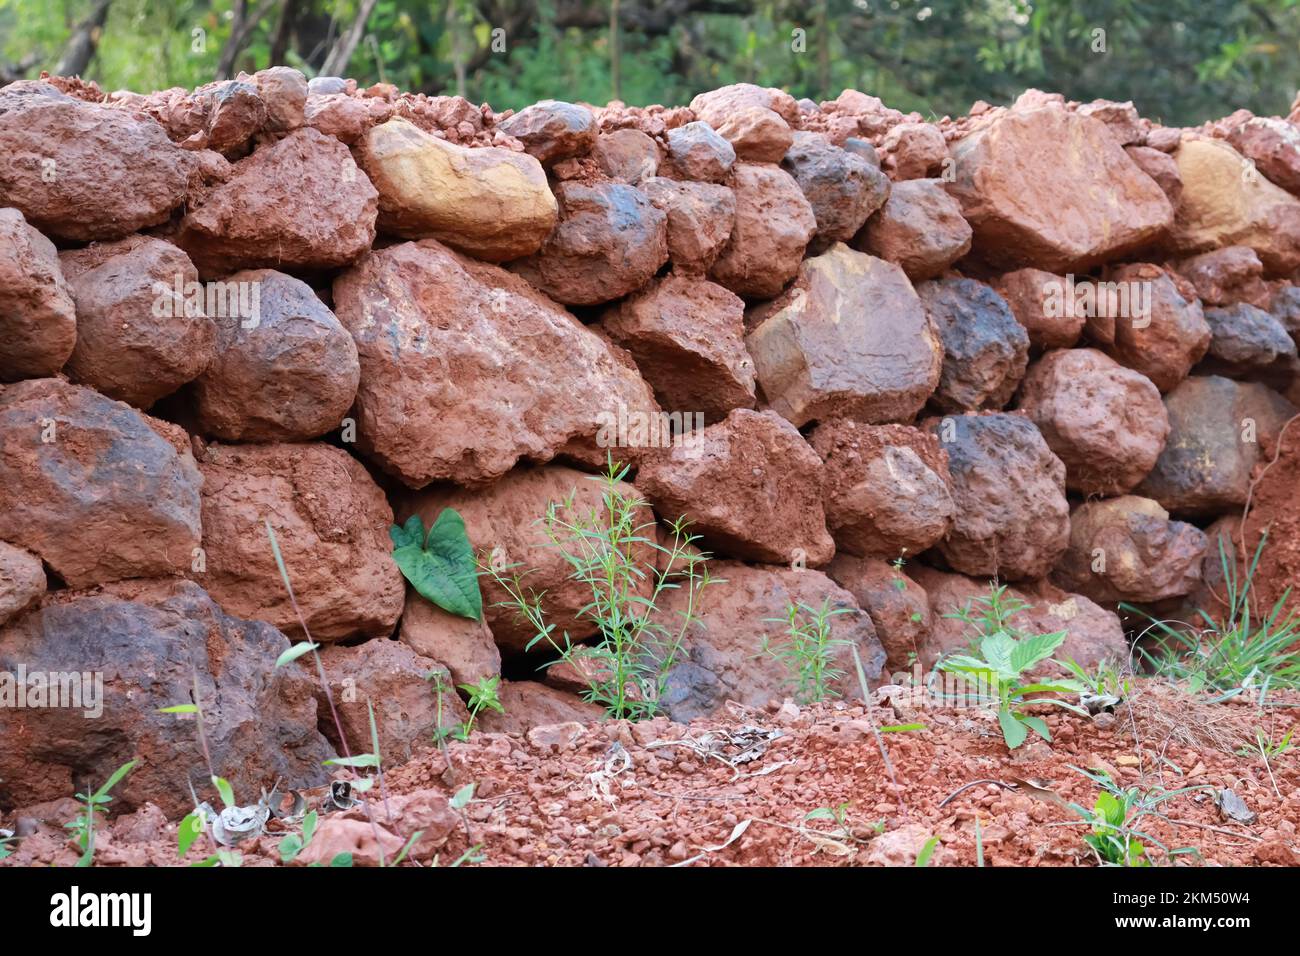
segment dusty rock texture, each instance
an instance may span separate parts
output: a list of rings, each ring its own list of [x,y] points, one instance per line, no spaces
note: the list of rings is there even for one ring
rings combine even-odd
[[[1175,264],[1178,271],[1193,285],[1196,294],[1205,306],[1224,306],[1241,302],[1264,306],[1270,295],[1263,279],[1264,266],[1253,249],[1242,245],[1231,245],[1190,257]]]
[[[929,281],[919,284],[917,292],[942,343],[943,361],[940,379],[931,401],[943,411],[1000,409],[1009,401],[1025,372],[1030,342],[1027,331],[1015,319],[1006,303],[991,287],[974,279],[955,278]]]
[[[419,594],[412,588],[408,588],[398,636],[400,641],[421,657],[431,659],[447,669],[454,684],[475,683],[483,678],[500,675],[501,657],[486,620],[476,621],[448,613]]]
[[[59,371],[72,353],[77,337],[75,306],[60,267],[57,250],[47,238],[29,225],[18,209],[0,208],[0,336],[5,344],[0,356],[0,382],[48,376]]]
[[[666,136],[667,154],[665,161],[660,167],[661,173],[671,174],[672,178],[715,183],[722,182],[731,171],[736,161],[735,149],[727,140],[716,132],[707,123],[696,121],[668,131]]]
[[[361,371],[356,403],[359,449],[412,488],[440,479],[478,484],[502,476],[521,459],[548,460],[570,440],[597,434],[602,414],[617,415],[620,406],[635,412],[658,414],[652,395],[630,359],[517,276],[502,269],[464,257],[433,240],[391,246],[374,253],[334,282],[335,313],[357,342]]]
[[[725,557],[778,563],[803,562],[812,566],[824,564],[834,555],[835,545],[826,527],[821,460],[791,424],[772,411],[758,412],[737,408],[723,421],[706,428],[692,441],[646,459],[635,482],[661,515],[689,518],[692,532],[702,535],[706,547]]]
[[[805,260],[792,287],[773,301],[754,308],[748,318],[749,331],[746,340],[764,397],[771,407],[799,427],[811,421],[841,415],[871,422],[909,420],[921,409],[939,381],[943,347],[912,286],[897,266],[838,244],[825,254]]]
[[[728,187],[716,184],[674,180],[653,176],[640,182],[639,187],[655,207],[666,213],[668,253],[675,271],[686,273],[706,273],[721,253],[732,231],[736,213],[735,196]]]
[[[199,465],[203,475],[202,517],[206,566],[191,574],[230,612],[269,622],[297,640],[305,637],[277,567],[266,524],[271,525],[311,638],[320,641],[389,636],[400,615],[404,598],[404,581],[391,555],[392,511],[384,496],[359,461],[340,449],[316,443],[276,443],[259,445],[209,445]]]
[[[1068,505],[1065,496],[1065,465],[1054,455],[1035,426],[1023,416],[1003,413],[985,413],[976,415],[955,415],[927,421],[928,427],[939,437],[942,450],[947,451],[956,511],[951,532],[935,548],[954,569],[970,575],[998,575],[1012,580],[1042,578],[1054,565],[1068,545],[1069,525]]]
[[[972,228],[963,216],[960,205],[943,188],[939,180],[919,179],[894,183],[887,200],[877,213],[869,219],[854,241],[855,248],[898,264],[914,282],[939,276],[955,262],[971,250]]]
[[[1124,367],[1093,348],[1051,350],[1029,368],[1016,406],[1038,427],[1049,447],[1066,466],[1066,488],[1087,495],[1121,494],[1132,489],[1150,472],[1163,448],[1171,426],[1157,387],[1142,375]]]
[[[773,298],[796,276],[804,253],[817,228],[817,222],[813,209],[794,179],[780,168],[750,163],[738,163],[731,182],[736,204],[736,217],[728,242],[710,270],[710,278],[744,298]]]
[[[1064,307],[1066,283],[1065,277],[1029,267],[1002,274],[994,282],[994,288],[1007,304],[1015,319],[1026,329],[1031,346],[1040,350],[1072,347],[1076,344],[1084,328],[1086,316],[1083,312]]]
[[[810,437],[810,444],[824,462],[824,501],[828,527],[840,551],[855,555],[892,559],[925,551],[942,539],[951,527],[955,511],[946,456],[935,434],[903,425],[867,425],[848,419],[835,419],[819,424]]]
[[[0,387],[0,494],[6,506],[0,509],[0,539],[34,552],[69,587],[84,587],[125,578],[174,576],[189,569],[200,542],[199,490],[202,482],[183,429],[146,416],[129,406],[60,379],[36,379]]]
[[[41,560],[25,549],[0,541],[0,625],[36,604],[46,594],[47,580]]]
[[[0,708],[0,729],[7,743],[0,755],[0,806],[7,808],[62,797],[100,784],[122,764],[139,758],[137,766],[113,791],[112,813],[134,810],[148,799],[176,820],[194,808],[185,781],[193,779],[201,800],[220,800],[206,781],[205,760],[193,719],[158,712],[163,708],[192,701],[196,684],[214,770],[228,780],[239,799],[251,801],[279,780],[283,787],[301,788],[326,782],[322,761],[336,754],[317,730],[318,715],[310,679],[294,668],[274,668],[275,659],[291,645],[272,625],[228,615],[198,584],[182,580],[121,582],[101,592],[64,592],[0,630],[0,669],[14,674],[21,664],[29,673],[103,674],[102,714],[88,722],[84,707]]]
[[[877,164],[860,155],[832,145],[816,133],[796,133],[790,148],[781,160],[781,165],[795,180],[812,207],[816,221],[816,231],[808,249],[812,254],[819,254],[837,242],[849,242],[869,219],[888,199],[891,183]]]
[[[914,659],[918,659],[928,636],[933,620],[926,591],[899,567],[880,559],[855,557],[847,554],[838,554],[824,571],[836,584],[850,593],[861,608],[868,612],[879,640],[886,653],[885,667],[892,673],[907,670]]]
[[[526,152],[548,167],[562,160],[586,154],[594,146],[597,136],[597,125],[592,111],[583,106],[556,100],[544,100],[525,108],[499,124],[499,129],[523,143]]]
[[[1269,312],[1246,303],[1206,309],[1205,316],[1213,334],[1202,370],[1235,378],[1257,377],[1266,380],[1272,373],[1288,380],[1298,371],[1296,345],[1281,322]]]

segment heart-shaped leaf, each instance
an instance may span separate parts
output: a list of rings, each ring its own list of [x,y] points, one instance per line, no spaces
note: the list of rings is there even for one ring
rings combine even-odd
[[[482,601],[475,558],[461,516],[453,509],[448,508],[441,511],[426,537],[420,515],[413,515],[403,527],[395,525],[389,530],[394,546],[393,557],[404,575],[419,594],[450,613],[478,621],[482,616]]]

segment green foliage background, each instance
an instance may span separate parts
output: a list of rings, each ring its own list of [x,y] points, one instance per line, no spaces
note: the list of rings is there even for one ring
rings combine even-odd
[[[365,84],[381,80],[428,93],[460,92],[498,108],[519,107],[546,97],[604,103],[617,91],[629,104],[684,103],[701,90],[743,80],[784,87],[798,96],[829,99],[848,86],[872,93],[896,108],[938,115],[964,113],[976,98],[1003,103],[1031,85],[1079,98],[1133,99],[1143,114],[1169,123],[1193,124],[1244,106],[1262,114],[1286,114],[1300,78],[1300,0],[804,0],[800,2],[726,0],[377,0],[346,72]],[[85,75],[111,90],[191,87],[211,80],[237,17],[252,9],[262,13],[235,63],[238,70],[269,66],[274,32],[283,17],[290,37],[279,60],[313,75],[365,0],[113,0]],[[12,78],[52,69],[70,35],[92,8],[94,0],[0,0],[0,71]],[[618,70],[612,70],[611,6],[618,7]],[[491,52],[492,29],[505,29],[506,52]],[[1105,52],[1096,51],[1099,29],[1105,32]]]

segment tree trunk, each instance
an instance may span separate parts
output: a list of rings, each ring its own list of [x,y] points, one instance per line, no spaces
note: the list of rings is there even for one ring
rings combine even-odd
[[[610,67],[612,94],[612,100],[621,100],[620,25],[619,21],[620,5],[620,0],[610,0],[609,38],[610,50]]]
[[[281,0],[264,0],[249,13],[247,0],[237,0],[231,34],[221,51],[215,76],[217,80],[229,79],[233,73],[236,60],[247,44],[256,26]]]
[[[270,46],[268,66],[284,65],[285,58],[288,50],[299,7],[299,0],[285,0],[274,30]]]
[[[361,0],[358,14],[331,50],[321,68],[321,75],[330,76],[342,76],[363,36],[367,22],[378,0]]]
[[[79,75],[87,69],[97,50],[99,39],[109,11],[111,0],[97,0],[89,15],[78,25],[69,39],[54,69],[54,74],[61,76],[70,76]]]

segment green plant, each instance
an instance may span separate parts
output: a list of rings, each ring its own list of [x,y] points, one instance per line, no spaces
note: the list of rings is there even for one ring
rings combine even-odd
[[[907,581],[903,574],[903,568],[905,564],[905,557],[901,555],[890,562],[894,572],[891,582],[894,588],[901,593],[907,589]],[[918,611],[914,611],[909,615],[909,620],[914,623],[920,623],[924,619],[922,614]]]
[[[836,825],[831,835],[836,839],[847,843],[863,843],[863,839],[859,834],[863,832],[852,825],[848,812],[850,804],[845,801],[834,807],[820,807],[804,815],[804,822],[827,821]],[[876,821],[866,826],[877,834],[885,830],[885,821]]]
[[[1056,661],[1071,673],[1081,686],[1081,692],[1096,697],[1113,697],[1119,700],[1126,699],[1132,690],[1132,678],[1124,674],[1111,662],[1100,663],[1090,670],[1084,667],[1072,658],[1061,658]]]
[[[827,598],[818,609],[801,603],[787,603],[785,618],[769,618],[764,621],[787,624],[784,639],[774,643],[771,637],[764,636],[760,652],[781,662],[789,672],[788,682],[794,687],[796,699],[803,704],[819,703],[842,695],[832,686],[845,676],[845,671],[835,665],[835,656],[838,648],[849,645],[848,640],[833,638],[830,625],[832,616],[849,612],[847,608],[832,609]]]
[[[1254,747],[1245,747],[1237,749],[1237,754],[1241,756],[1253,756],[1257,753],[1261,758],[1269,775],[1272,787],[1279,801],[1283,799],[1272,769],[1272,760],[1290,751],[1292,736],[1295,728],[1293,727],[1279,740],[1275,741],[1261,729],[1256,729],[1256,742]]]
[[[1139,652],[1154,673],[1185,685],[1192,693],[1209,690],[1227,697],[1258,689],[1262,698],[1269,688],[1300,688],[1300,650],[1294,649],[1300,641],[1300,618],[1294,610],[1282,615],[1291,592],[1288,587],[1262,618],[1253,609],[1251,590],[1267,537],[1264,533],[1243,573],[1238,567],[1235,554],[1230,556],[1228,545],[1219,538],[1219,551],[1225,591],[1225,610],[1217,616],[1202,609],[1197,612],[1204,626],[1198,630],[1176,622],[1158,620],[1139,608],[1121,604],[1124,609],[1145,616],[1151,623],[1148,628],[1155,648],[1139,647]]]
[[[89,867],[93,864],[97,818],[96,814],[106,814],[105,807],[113,800],[109,793],[136,766],[136,761],[132,760],[118,768],[98,790],[75,794],[76,798],[84,804],[85,810],[64,826],[73,831],[78,847],[83,851],[76,864],[77,867]]]
[[[467,535],[463,519],[454,509],[446,508],[441,511],[426,535],[421,517],[417,514],[410,517],[404,526],[392,525],[390,536],[394,544],[393,557],[402,573],[418,593],[448,612],[474,620],[482,618],[482,600],[474,554]]]
[[[591,478],[601,485],[601,505],[580,512],[575,503],[576,489],[563,502],[552,502],[540,523],[549,546],[557,550],[568,566],[569,576],[590,591],[591,599],[577,615],[598,634],[595,645],[574,644],[568,632],[556,635],[556,624],[547,621],[541,596],[524,587],[524,575],[489,563],[483,568],[508,595],[499,605],[515,610],[536,632],[526,646],[528,650],[544,642],[558,655],[558,660],[571,664],[587,681],[584,698],[603,707],[609,717],[639,719],[654,715],[670,669],[680,660],[682,639],[695,618],[699,591],[710,583],[705,556],[694,548],[697,538],[686,533],[684,518],[669,525],[670,545],[659,544],[656,523],[640,521],[644,501],[623,491],[622,481],[629,469],[610,461],[602,474]],[[675,625],[666,614],[656,614],[660,600],[668,591],[681,589],[686,598]],[[646,562],[646,553],[657,553],[658,561]]]
[[[1122,789],[1115,785],[1108,773],[1100,772],[1095,773],[1072,767],[1102,788],[1093,807],[1089,809],[1071,801],[1068,806],[1091,830],[1083,838],[1099,864],[1111,866],[1144,867],[1152,865],[1147,849],[1148,845],[1158,847],[1167,857],[1197,852],[1191,847],[1171,850],[1148,833],[1138,829],[1138,825],[1145,816],[1168,819],[1157,809],[1164,803],[1181,795],[1200,790],[1213,791],[1211,787],[1199,786],[1167,791],[1157,788],[1147,792],[1135,787]]]
[[[948,616],[965,622],[977,628],[971,653],[948,656],[939,662],[938,667],[945,672],[956,673],[975,680],[980,697],[996,707],[999,724],[1008,747],[1014,749],[1022,744],[1031,729],[1050,743],[1050,730],[1044,720],[1027,712],[1026,706],[1031,703],[1051,704],[1086,716],[1086,710],[1053,698],[1028,698],[1032,694],[1077,692],[1080,688],[1073,680],[1022,681],[1022,675],[1049,658],[1065,639],[1066,631],[1028,635],[1010,623],[1015,615],[1030,608],[1024,602],[1006,596],[1006,586],[990,584],[990,593]]]
[[[934,852],[940,841],[938,836],[931,836],[926,842],[918,854],[914,865],[917,867],[928,867]]]
[[[466,693],[468,699],[469,719],[460,728],[459,739],[467,740],[481,711],[487,709],[504,715],[505,709],[498,696],[500,676],[485,676],[475,683],[463,683],[458,686]]]

